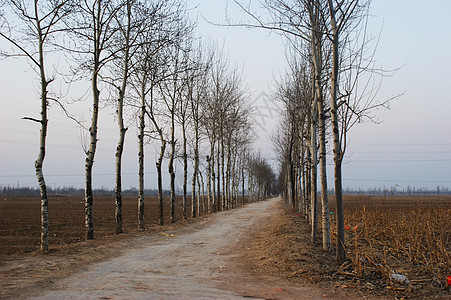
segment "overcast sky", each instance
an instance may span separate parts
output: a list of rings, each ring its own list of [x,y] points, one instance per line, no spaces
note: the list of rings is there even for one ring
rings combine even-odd
[[[451,187],[451,96],[449,92],[451,63],[449,52],[451,48],[451,2],[446,0],[420,1],[407,1],[373,0],[370,30],[374,33],[382,32],[377,54],[378,63],[387,69],[403,66],[394,76],[385,79],[379,94],[381,101],[403,92],[402,97],[392,103],[391,110],[376,112],[381,124],[368,123],[359,125],[350,132],[350,142],[344,167],[344,187],[365,188],[375,187],[404,189],[408,186],[435,189],[437,185]],[[221,45],[233,64],[241,70],[255,108],[254,118],[259,139],[254,147],[269,159],[274,160],[269,139],[276,126],[279,107],[270,97],[274,78],[279,78],[284,72],[286,65],[282,38],[264,31],[218,27],[205,22],[204,18],[215,23],[224,21],[226,7],[232,3],[226,0],[216,1],[188,0],[188,6],[194,8],[190,15],[198,17],[198,32],[205,38]],[[38,151],[38,124],[20,119],[25,116],[39,117],[39,107],[38,86],[35,75],[24,61],[19,59],[0,60],[1,109],[0,114],[0,185],[37,186],[34,174],[34,164]],[[68,120],[56,107],[52,107],[49,116],[48,146],[44,169],[48,186],[70,186],[83,187],[84,161],[80,130],[74,123]],[[94,186],[112,188],[114,184],[114,151],[117,141],[116,126],[112,110],[104,109],[100,116],[100,139],[94,167]],[[136,129],[132,126],[128,133],[124,158],[124,188],[137,187],[137,158]],[[146,188],[157,188],[154,173],[157,144],[147,145],[146,156]],[[71,106],[71,111],[83,120],[90,120],[89,103]],[[328,178],[333,178],[333,168],[330,164],[328,171]],[[177,168],[180,188],[182,167]],[[241,18],[231,10],[231,17]],[[5,48],[5,42],[0,39],[0,47]],[[328,186],[333,187],[331,179]]]

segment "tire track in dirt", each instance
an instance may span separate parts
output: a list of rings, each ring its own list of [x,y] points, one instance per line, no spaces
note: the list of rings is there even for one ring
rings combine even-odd
[[[269,200],[251,204],[239,209],[221,212],[213,215],[209,218],[169,232],[139,237],[138,243],[134,240],[132,248],[123,251],[121,255],[92,265],[63,279],[55,281],[51,286],[33,290],[29,295],[22,295],[24,299],[270,299],[316,299],[321,297],[321,293],[299,287],[293,290],[288,287],[280,288],[284,283],[273,282],[269,283],[257,278],[246,277],[235,269],[239,267],[239,256],[236,252],[237,246],[245,238],[253,238],[246,236],[251,229],[277,211],[277,202],[280,198]]]

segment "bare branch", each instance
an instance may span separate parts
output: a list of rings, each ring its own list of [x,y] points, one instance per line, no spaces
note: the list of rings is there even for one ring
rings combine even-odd
[[[33,121],[38,123],[42,123],[42,121],[31,117],[22,117],[23,120],[28,120]]]
[[[53,98],[48,98],[48,99],[53,101],[62,109],[64,113],[69,119],[73,121],[81,128],[87,131],[89,131],[89,128],[88,128],[80,121],[75,117],[69,113],[69,112],[66,108],[62,102],[57,99]]]

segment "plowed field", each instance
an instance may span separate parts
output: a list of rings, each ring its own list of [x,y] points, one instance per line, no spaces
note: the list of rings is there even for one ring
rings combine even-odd
[[[0,254],[26,253],[38,250],[40,242],[40,197],[2,196],[0,203]],[[50,249],[79,242],[85,240],[84,211],[84,197],[80,196],[54,196],[49,198],[49,213]],[[94,225],[94,232],[95,238],[115,235],[115,200],[113,196],[95,196],[93,205]],[[123,228],[125,233],[137,231],[137,197],[130,196],[123,198]],[[145,201],[145,219],[146,227],[150,229],[159,224],[158,198],[148,196]],[[182,200],[177,198],[176,215],[178,219],[183,218],[183,211]],[[170,206],[166,200],[164,210],[166,224],[170,223]]]

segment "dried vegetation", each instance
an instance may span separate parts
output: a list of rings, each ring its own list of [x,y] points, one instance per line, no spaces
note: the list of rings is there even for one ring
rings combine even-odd
[[[346,237],[349,262],[339,268],[339,272],[346,275],[367,280],[385,283],[387,289],[409,292],[413,290],[421,290],[425,286],[441,289],[449,288],[447,279],[451,274],[451,240],[450,236],[451,230],[449,224],[451,213],[451,196],[392,196],[388,197],[348,196],[346,202],[345,227],[347,231]]]
[[[449,220],[451,211],[451,196],[378,197],[360,196],[345,196],[346,245],[348,261],[342,265],[335,264],[334,249],[329,253],[320,249],[321,241],[318,237],[317,246],[313,246],[310,241],[310,228],[307,221],[290,209],[285,209],[285,214],[268,221],[266,225],[258,229],[253,240],[248,243],[245,257],[248,266],[256,275],[275,276],[284,278],[294,284],[303,285],[310,284],[325,290],[325,297],[369,299],[450,299],[451,289],[447,283],[447,277],[451,275],[450,255],[451,247]],[[334,224],[331,225],[333,243],[335,239]]]

